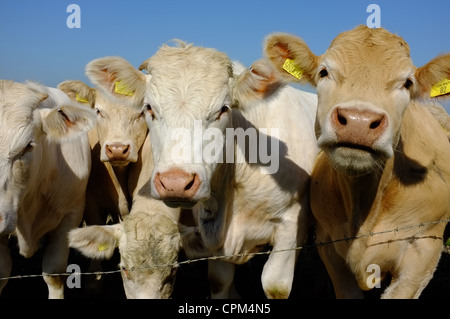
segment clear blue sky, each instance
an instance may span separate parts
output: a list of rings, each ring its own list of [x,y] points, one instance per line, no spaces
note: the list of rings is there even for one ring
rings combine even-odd
[[[18,81],[35,80],[49,86],[56,86],[59,82],[69,79],[75,79],[90,83],[84,74],[84,67],[91,60],[99,57],[113,55],[122,56],[136,66],[155,53],[162,44],[176,38],[202,46],[215,48],[228,54],[231,59],[238,60],[248,66],[262,56],[262,41],[271,32],[281,31],[297,34],[306,41],[314,53],[322,54],[336,35],[366,22],[369,14],[366,9],[369,4],[378,4],[381,9],[381,26],[403,37],[410,45],[412,58],[416,66],[421,66],[437,55],[450,51],[450,0],[444,0],[333,0],[312,1],[298,0],[219,0],[149,0],[0,0],[0,78]],[[68,4],[78,4],[81,10],[81,28],[67,28],[66,21],[72,12],[66,12]],[[446,103],[446,109],[450,110],[450,103]]]

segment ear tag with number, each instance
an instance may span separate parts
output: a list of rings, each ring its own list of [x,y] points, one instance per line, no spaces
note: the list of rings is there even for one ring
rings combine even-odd
[[[288,58],[287,58],[284,63],[283,65],[283,69],[293,76],[297,78],[297,79],[301,79],[303,72],[295,63],[295,61]]]
[[[132,91],[123,84],[122,81],[118,81],[114,83],[116,84],[115,85],[114,89],[115,93],[123,95],[131,96],[134,95],[134,91]]]
[[[430,97],[443,96],[441,95],[449,94],[450,92],[450,79],[445,79],[432,86],[430,93]]]

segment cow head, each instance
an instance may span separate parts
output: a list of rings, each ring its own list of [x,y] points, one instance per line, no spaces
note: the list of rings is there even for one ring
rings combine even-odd
[[[364,175],[381,166],[386,159],[392,156],[399,140],[402,118],[410,100],[429,93],[433,85],[450,76],[450,55],[445,55],[435,58],[423,67],[417,68],[413,65],[409,52],[409,47],[403,39],[383,29],[371,29],[365,26],[360,26],[350,31],[339,34],[333,41],[328,50],[321,56],[316,56],[301,39],[293,35],[279,33],[268,36],[265,43],[265,53],[285,78],[293,81],[308,82],[316,87],[318,96],[317,127],[318,144],[327,153],[336,168],[350,175]]]
[[[27,85],[10,81],[0,80],[0,183],[1,187],[0,196],[0,235],[11,233],[15,228],[17,220],[17,210],[28,184],[34,183],[45,165],[45,144],[62,142],[66,139],[77,138],[81,132],[86,132],[94,126],[95,116],[91,110],[72,104],[68,98],[61,92],[59,97],[50,96]],[[56,105],[59,98],[66,99],[66,103]]]
[[[125,104],[130,102],[126,100],[118,100],[112,99],[100,91],[90,87],[79,81],[66,81],[59,84],[58,88],[67,94],[72,100],[89,105],[94,109],[97,115],[97,122],[96,127],[99,146],[100,144],[100,160],[104,162],[108,161],[115,166],[124,166],[131,162],[136,162],[138,158],[138,153],[144,141],[147,132],[147,128],[143,112],[136,107],[125,106]]]
[[[276,86],[269,84],[280,78],[268,75],[267,67],[261,67],[261,72],[251,71],[236,80],[233,71],[233,64],[225,54],[209,48],[204,48],[180,43],[175,47],[165,45],[153,56],[139,66],[146,74],[137,71],[127,62],[120,58],[102,58],[90,62],[87,67],[87,73],[91,81],[115,97],[129,99],[137,99],[142,93],[143,99],[143,106],[152,142],[152,149],[155,166],[152,174],[151,187],[153,197],[164,200],[167,205],[174,207],[191,207],[198,202],[208,200],[211,194],[211,182],[219,164],[226,162],[224,154],[229,143],[225,143],[226,129],[232,127],[231,108],[237,106],[232,95],[239,83],[245,83],[242,90],[236,92],[237,96],[247,102],[252,99],[266,96]],[[114,89],[118,81],[129,92],[134,92],[133,95],[117,94]]]
[[[118,224],[102,226],[91,226],[75,229],[69,232],[69,246],[78,249],[87,257],[95,259],[108,259],[112,257],[114,250],[118,247],[120,254],[120,265],[124,288],[127,298],[163,299],[170,298],[172,293],[180,244],[180,237],[177,222],[163,214],[149,214],[142,212],[134,212],[126,217]]]

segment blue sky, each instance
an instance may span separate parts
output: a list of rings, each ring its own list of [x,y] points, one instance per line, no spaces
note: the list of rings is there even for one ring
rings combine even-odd
[[[381,26],[403,37],[410,44],[412,58],[416,66],[421,66],[437,55],[450,51],[450,0],[382,0],[333,0],[312,1],[300,0],[269,1],[265,0],[184,0],[147,1],[133,0],[0,0],[0,78],[18,81],[35,80],[49,86],[56,86],[59,82],[69,79],[75,79],[90,83],[84,74],[84,66],[93,59],[104,56],[117,55],[125,58],[137,67],[143,61],[155,53],[162,44],[176,38],[202,46],[215,48],[228,54],[231,59],[238,60],[248,66],[262,56],[262,42],[269,33],[281,31],[296,34],[304,39],[315,54],[322,54],[336,35],[360,24],[364,24],[371,13],[365,12],[368,5],[373,3],[380,6]],[[78,4],[81,10],[80,20],[82,28],[68,28],[66,22],[71,13],[66,11],[69,4]],[[450,111],[450,103],[446,103],[446,108]]]

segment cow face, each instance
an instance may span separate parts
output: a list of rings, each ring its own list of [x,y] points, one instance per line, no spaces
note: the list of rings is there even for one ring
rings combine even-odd
[[[94,124],[94,115],[90,110],[70,104],[69,98],[68,103],[55,108],[47,108],[44,104],[54,104],[53,99],[46,100],[49,95],[37,91],[24,84],[1,80],[0,85],[0,182],[1,186],[0,197],[0,235],[11,233],[15,228],[17,220],[17,210],[28,186],[33,184],[43,173],[46,163],[44,150],[49,143],[59,142],[79,136],[80,132],[87,132]]]
[[[208,199],[211,191],[210,182],[218,162],[222,160],[225,133],[225,129],[230,126],[230,110],[231,106],[229,82],[232,75],[230,61],[225,55],[214,50],[187,46],[175,47],[164,47],[154,56],[142,64],[151,75],[148,81],[144,104],[151,136],[155,165],[152,177],[152,195],[156,198],[163,199],[168,205],[189,207],[197,202]]]
[[[383,165],[384,160],[392,156],[399,139],[402,117],[411,99],[429,91],[432,85],[449,76],[449,65],[450,55],[439,57],[418,70],[412,63],[407,42],[383,29],[371,29],[361,26],[341,34],[335,38],[326,53],[321,56],[314,55],[302,40],[295,36],[284,34],[273,34],[266,39],[266,54],[286,78],[296,81],[306,81],[316,86],[318,95],[317,130],[318,144],[329,156],[334,166],[341,171],[351,175],[364,175]],[[292,61],[294,71],[303,72],[302,77],[298,80],[286,73],[286,61]]]
[[[211,178],[223,149],[225,130],[230,124],[229,110],[231,106],[229,81],[232,76],[231,63],[225,55],[214,50],[182,45],[178,47],[163,46],[157,54],[142,64],[141,68],[147,70],[147,75],[136,71],[129,63],[119,58],[104,58],[93,61],[87,65],[87,73],[92,81],[116,97],[133,99],[137,96],[144,96],[143,108],[151,137],[154,166],[151,183],[152,197],[164,200],[167,205],[175,207],[177,206],[192,207],[196,202],[208,199],[211,191],[210,182]],[[118,95],[113,88],[116,82],[122,83],[134,96]]]
[[[100,259],[108,259],[112,257],[114,250],[118,247],[120,254],[120,265],[124,288],[127,298],[132,299],[142,298],[149,299],[163,299],[170,298],[173,288],[176,270],[176,264],[180,247],[180,237],[177,222],[163,214],[149,214],[141,212],[134,212],[124,218],[122,223],[104,226],[91,226],[75,229],[69,232],[69,246],[77,249],[89,258]]]
[[[237,64],[233,65],[226,55],[213,49],[196,47],[182,43],[177,47],[163,46],[156,54],[142,64],[140,69],[145,69],[149,74],[139,72],[123,59],[110,57],[94,60],[87,65],[87,73],[91,81],[113,96],[121,99],[138,100],[143,96],[143,108],[151,137],[154,162],[151,184],[151,193],[154,198],[161,199],[169,206],[174,207],[182,206],[188,208],[200,201],[210,199],[212,178],[221,163],[234,163],[234,153],[230,151],[234,146],[234,134],[228,134],[232,129],[231,108],[236,107],[244,108],[255,100],[260,100],[269,96],[282,84],[272,65],[266,61],[257,61],[249,71]],[[118,94],[114,88],[118,82],[124,87],[124,91],[132,94]]]
[[[125,166],[132,162],[136,162],[138,158],[138,153],[146,136],[147,130],[144,113],[136,107],[126,106],[127,100],[115,100],[79,81],[64,81],[57,87],[67,94],[72,100],[90,105],[95,111],[97,115],[97,121],[96,128],[100,150],[100,160],[104,162],[109,162],[115,166]]]

